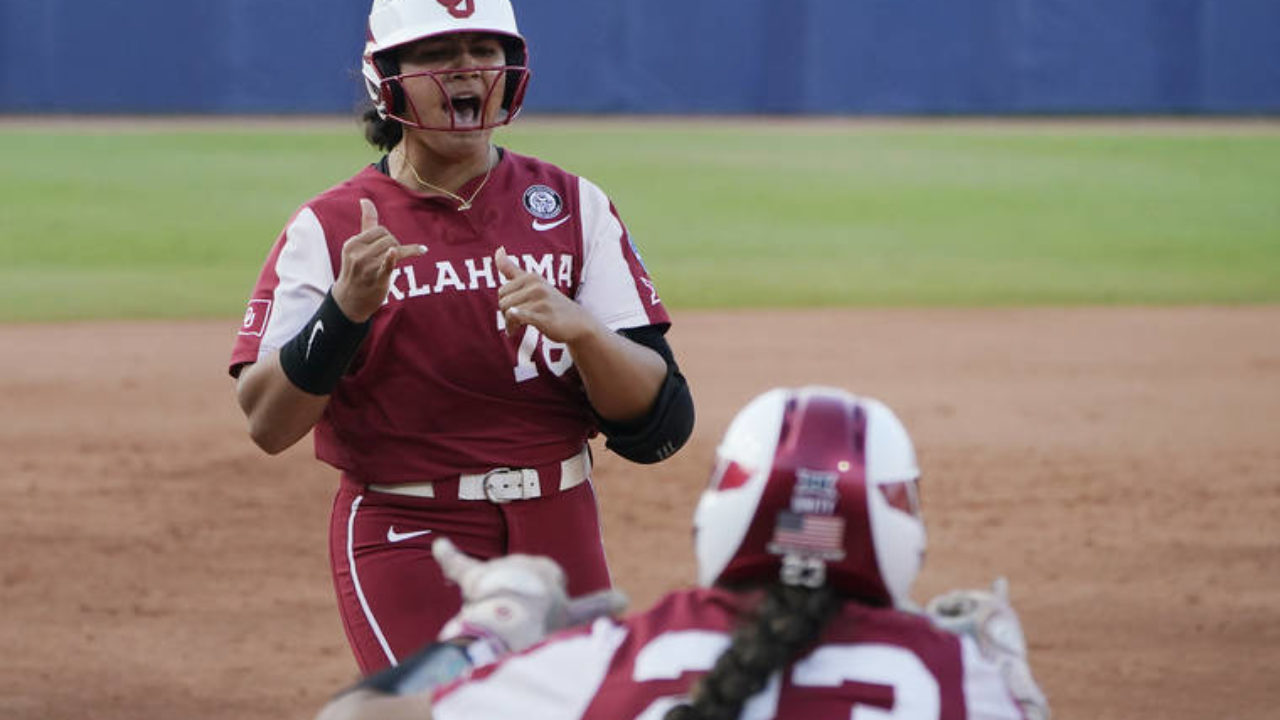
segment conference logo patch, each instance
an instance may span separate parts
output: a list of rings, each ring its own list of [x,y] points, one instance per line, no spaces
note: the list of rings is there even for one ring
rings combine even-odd
[[[536,218],[543,220],[549,220],[559,215],[564,207],[563,200],[556,191],[545,185],[539,184],[528,187],[523,195],[523,204],[526,211]]]

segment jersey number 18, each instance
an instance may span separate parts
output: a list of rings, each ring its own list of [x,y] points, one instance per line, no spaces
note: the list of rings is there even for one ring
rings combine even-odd
[[[540,344],[544,364],[555,376],[560,377],[573,365],[573,359],[565,344],[546,339],[537,328],[531,325],[526,325],[518,350],[516,363],[513,369],[516,382],[524,382],[539,376],[538,368],[533,359],[533,354]],[[502,311],[497,312],[497,325],[499,332],[506,332],[506,323]]]

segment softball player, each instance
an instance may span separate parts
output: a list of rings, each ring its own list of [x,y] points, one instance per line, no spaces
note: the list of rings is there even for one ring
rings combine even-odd
[[[647,611],[623,620],[602,619],[534,645],[536,637],[583,614],[583,603],[569,601],[552,566],[543,558],[511,557],[489,564],[470,560],[444,539],[435,548],[449,575],[460,582],[467,602],[437,643],[395,670],[372,677],[322,710],[322,720],[369,718],[524,718],[687,720],[694,718],[893,718],[897,720],[1048,720],[1048,703],[1030,673],[1020,623],[1000,582],[992,592],[960,591],[938,597],[921,613],[908,597],[923,558],[925,532],[917,498],[918,469],[911,439],[893,412],[879,402],[831,388],[808,388],[766,392],[737,414],[718,449],[716,466],[693,519],[700,589],[672,592]],[[478,665],[465,679],[430,689],[497,647],[516,650],[494,663]]]
[[[610,449],[635,462],[663,461],[683,445],[693,429],[693,401],[664,336],[670,319],[614,206],[596,185],[550,164],[499,148],[490,141],[493,130],[518,116],[528,80],[527,51],[509,0],[374,0],[362,70],[375,107],[365,114],[366,137],[387,155],[299,208],[270,251],[251,298],[229,362],[252,439],[270,454],[288,448],[313,429],[316,456],[342,472],[329,526],[332,572],[347,637],[364,673],[386,668],[433,637],[461,605],[457,589],[447,584],[429,550],[433,539],[446,534],[470,555],[488,559],[515,552],[548,555],[565,568],[572,593],[609,587],[586,440],[603,431]]]

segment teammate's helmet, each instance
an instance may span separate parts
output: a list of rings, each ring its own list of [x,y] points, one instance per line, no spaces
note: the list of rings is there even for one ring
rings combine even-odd
[[[511,0],[374,0],[368,20],[367,39],[362,59],[362,70],[368,94],[382,117],[389,117],[412,127],[434,130],[466,130],[486,129],[510,123],[520,113],[529,77],[527,45],[517,26]],[[482,117],[480,126],[458,127],[452,112],[448,126],[426,125],[405,95],[403,83],[407,77],[430,77],[447,96],[439,76],[468,70],[505,71],[506,83],[500,111],[494,119]],[[505,66],[498,68],[460,68],[430,73],[401,74],[394,51],[402,46],[427,38],[456,33],[483,33],[496,36],[501,41],[506,54]],[[489,99],[486,95],[481,106],[487,108]],[[498,87],[496,83],[489,90],[490,95]]]
[[[759,396],[737,414],[717,450],[715,467],[695,513],[695,541],[700,583],[705,586],[776,579],[814,587],[825,584],[871,603],[905,605],[923,558],[926,537],[917,495],[918,467],[912,441],[896,415],[881,402],[832,388],[807,387],[798,389],[776,389]]]

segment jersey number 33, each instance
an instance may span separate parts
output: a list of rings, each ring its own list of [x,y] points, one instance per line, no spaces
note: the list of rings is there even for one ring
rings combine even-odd
[[[896,645],[870,643],[826,644],[796,662],[786,678],[775,672],[764,689],[743,706],[742,720],[797,716],[815,720],[935,720],[941,715],[939,682],[914,652]],[[674,680],[686,672],[708,672],[731,641],[727,635],[712,631],[690,630],[669,632],[655,638],[637,654],[633,674],[633,681]],[[669,708],[686,699],[682,697],[664,697],[654,700],[636,720],[660,720]],[[789,707],[779,708],[780,701]]]

